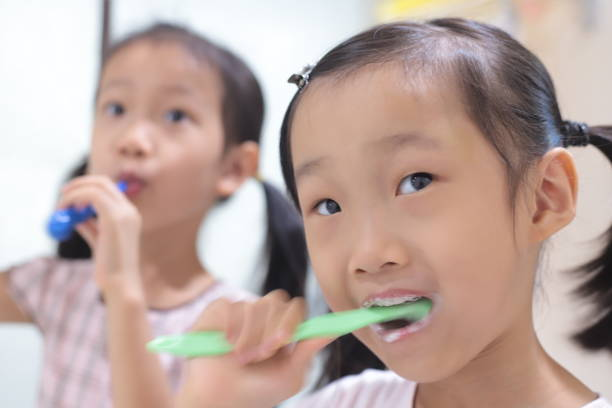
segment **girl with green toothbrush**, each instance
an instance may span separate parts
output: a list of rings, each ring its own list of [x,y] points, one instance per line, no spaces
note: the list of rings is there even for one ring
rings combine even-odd
[[[566,147],[593,145],[611,159],[612,126],[594,127],[561,119],[552,81],[539,59],[504,32],[490,25],[458,19],[443,19],[420,23],[398,23],[374,27],[349,39],[332,49],[312,68],[290,78],[299,88],[287,111],[281,131],[281,159],[288,188],[303,217],[312,266],[332,311],[400,304],[424,297],[433,304],[424,319],[374,324],[353,332],[390,370],[371,370],[336,381],[298,402],[298,407],[405,407],[426,408],[471,407],[608,408],[612,406],[556,362],[540,345],[532,321],[532,295],[543,243],[575,217],[578,180],[573,158]],[[305,371],[315,353],[332,339],[315,338],[286,347],[303,317],[303,303],[276,292],[254,303],[218,302],[207,309],[194,330],[221,330],[235,349],[232,355],[191,359],[178,403],[179,407],[273,407],[301,389]],[[612,351],[610,288],[612,246],[608,241],[601,254],[584,268],[590,279],[584,286],[586,293],[593,295],[596,320],[580,334],[580,340],[590,348]]]

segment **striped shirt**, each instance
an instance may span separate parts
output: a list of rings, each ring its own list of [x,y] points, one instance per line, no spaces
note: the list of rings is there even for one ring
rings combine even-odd
[[[8,270],[9,290],[14,300],[24,312],[30,316],[42,332],[43,340],[43,363],[38,402],[39,408],[112,408],[111,394],[110,371],[107,348],[106,312],[94,279],[91,261],[71,261],[52,258],[42,258]],[[217,282],[198,297],[176,308],[160,310],[151,309],[147,312],[154,336],[181,333],[189,329],[206,306],[220,297],[241,300],[254,297],[246,291]],[[161,361],[174,390],[181,382],[182,360],[169,355],[161,355]]]

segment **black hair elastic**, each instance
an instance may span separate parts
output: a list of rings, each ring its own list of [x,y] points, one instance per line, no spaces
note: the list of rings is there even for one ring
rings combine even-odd
[[[575,146],[586,146],[590,144],[589,128],[587,124],[582,122],[564,121],[561,127],[562,138],[562,142],[564,147]]]

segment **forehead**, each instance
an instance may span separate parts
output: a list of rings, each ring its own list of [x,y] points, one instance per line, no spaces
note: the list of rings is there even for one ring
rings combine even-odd
[[[135,41],[116,52],[105,65],[100,83],[101,89],[108,85],[137,85],[141,83],[166,85],[193,91],[204,91],[208,94],[220,95],[222,90],[217,70],[209,63],[192,55],[183,45],[174,41],[153,41],[144,39]]]
[[[319,156],[339,154],[370,145],[377,139],[400,134],[417,134],[433,140],[444,150],[465,148],[468,143],[475,143],[479,133],[466,115],[458,93],[447,81],[426,81],[416,76],[406,78],[410,74],[399,64],[387,64],[362,69],[344,78],[321,78],[311,83],[302,96],[296,108],[291,127],[292,157],[296,168],[303,162]],[[467,136],[462,133],[470,133],[473,137]]]

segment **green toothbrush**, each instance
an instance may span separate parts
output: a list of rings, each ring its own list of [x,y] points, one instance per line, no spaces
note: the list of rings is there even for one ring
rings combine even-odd
[[[432,306],[430,299],[422,298],[414,302],[386,307],[372,307],[332,313],[312,318],[300,324],[291,340],[298,341],[316,337],[338,337],[369,325],[404,318],[417,321],[427,316]],[[179,356],[187,357],[210,356],[221,355],[231,352],[233,347],[225,338],[224,333],[220,331],[205,331],[203,332],[194,332],[178,335],[158,337],[147,344],[147,350],[159,353],[168,353]]]

